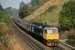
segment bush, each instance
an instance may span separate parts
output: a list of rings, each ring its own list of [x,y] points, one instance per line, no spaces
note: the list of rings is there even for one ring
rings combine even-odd
[[[64,30],[68,30],[72,28],[75,28],[75,1],[71,1],[73,0],[69,1],[69,2],[64,4],[62,11],[60,13],[59,22],[60,28]]]

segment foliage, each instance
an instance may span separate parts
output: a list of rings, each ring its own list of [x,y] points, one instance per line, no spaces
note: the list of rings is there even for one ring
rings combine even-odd
[[[0,22],[7,22],[8,24],[10,15],[5,9],[1,8],[0,8]],[[2,7],[1,5],[0,7]]]
[[[42,5],[46,0],[41,1],[43,0],[32,0],[31,3],[32,4],[26,4],[23,2],[20,3],[19,15],[21,18],[25,17],[29,15],[39,7],[41,6],[39,5]]]
[[[31,2],[33,6],[39,5],[43,4],[46,0],[41,1],[43,0],[32,0],[32,2]]]
[[[14,8],[10,7],[8,7],[4,10],[7,10],[5,11],[9,13],[7,14],[10,14],[12,16],[16,16],[16,15],[18,12],[18,10]]]
[[[50,25],[57,26],[58,20],[57,18],[59,18],[54,15],[55,13],[56,8],[57,10],[57,6],[53,5],[55,6],[50,6],[47,11],[46,11],[39,16],[38,18],[33,20],[34,21],[42,23],[46,23]]]
[[[5,11],[0,11],[0,22],[8,22],[9,17],[10,15]]]
[[[47,1],[48,0],[42,0],[44,1],[40,0],[32,0],[31,5],[32,5],[32,9],[31,7],[32,11],[33,11],[39,7]]]
[[[71,1],[73,0],[69,1],[69,2],[64,4],[62,11],[60,13],[59,22],[60,28],[64,30],[68,30],[75,27],[75,1]]]
[[[3,10],[3,8],[1,4],[0,5],[0,10]]]
[[[4,44],[6,46],[8,46],[5,38],[3,34],[0,32],[0,42]]]
[[[48,9],[49,14],[54,8],[55,10],[56,6],[55,6],[50,6]]]
[[[31,14],[31,10],[29,6],[23,2],[21,2],[19,12],[19,16],[22,18]]]

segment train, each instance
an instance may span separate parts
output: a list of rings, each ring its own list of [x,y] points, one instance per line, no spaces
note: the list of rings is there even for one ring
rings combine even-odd
[[[33,34],[33,36],[37,37],[38,39],[41,39],[41,41],[43,41],[44,44],[45,44],[46,46],[57,46],[58,45],[58,40],[59,40],[59,32],[57,27],[54,27],[54,26],[51,27],[52,26],[46,25],[47,24],[31,23],[31,22],[19,18],[19,17],[15,17],[15,18],[13,18],[13,21],[17,24],[23,27],[24,29],[26,29],[28,32],[33,32],[29,34]],[[42,39],[41,38],[42,38]]]

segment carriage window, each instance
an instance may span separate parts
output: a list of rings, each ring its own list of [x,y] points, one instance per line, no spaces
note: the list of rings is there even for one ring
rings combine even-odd
[[[52,33],[54,32],[50,29],[51,30],[47,30],[47,33]]]

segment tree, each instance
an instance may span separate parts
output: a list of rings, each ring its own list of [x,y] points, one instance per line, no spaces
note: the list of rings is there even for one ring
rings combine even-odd
[[[59,26],[60,24],[61,29],[66,30],[70,30],[71,28],[75,28],[75,1],[70,0],[69,2],[64,4],[62,11],[60,13],[59,22]]]
[[[47,1],[48,0],[42,0],[44,1],[40,0],[32,0],[31,4],[34,6],[43,4],[43,3]]]
[[[21,2],[19,12],[19,16],[22,18],[31,14],[31,10],[29,6],[23,2]]]
[[[31,1],[32,9],[33,11],[46,2],[48,0],[42,0],[44,1],[40,0],[33,0]]]
[[[1,4],[0,5],[0,10],[3,10],[3,8]]]

